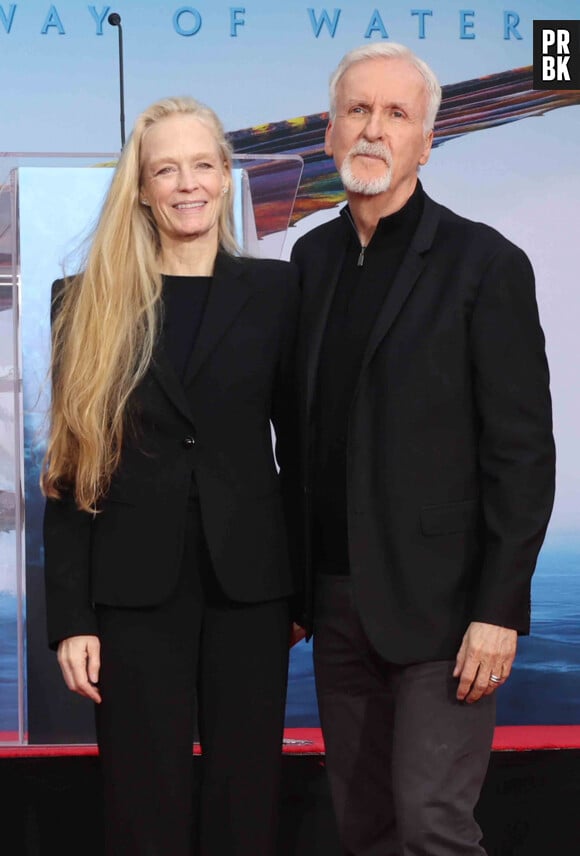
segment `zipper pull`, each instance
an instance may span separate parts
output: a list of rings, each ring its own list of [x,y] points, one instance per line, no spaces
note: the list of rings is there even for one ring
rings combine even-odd
[[[361,244],[361,248],[357,263],[357,266],[362,267],[364,263],[364,257],[366,246]]]

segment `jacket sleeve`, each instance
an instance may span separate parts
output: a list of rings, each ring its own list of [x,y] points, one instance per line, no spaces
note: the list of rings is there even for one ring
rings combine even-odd
[[[72,495],[66,495],[61,499],[47,499],[45,503],[43,527],[45,591],[48,637],[49,646],[54,650],[62,639],[76,635],[97,635],[96,620],[90,599],[90,558],[93,515],[77,509]],[[64,289],[64,280],[57,280],[52,286],[51,309],[51,322],[55,318]]]
[[[97,635],[96,617],[90,600],[90,556],[93,515],[78,509],[72,497],[67,496],[60,499],[46,499],[43,528],[44,546],[44,558],[48,643],[54,650],[62,639],[77,635]]]
[[[272,421],[276,437],[275,450],[279,471],[291,561],[297,595],[293,608],[293,619],[301,622],[303,610],[301,602],[303,587],[303,573],[304,565],[301,545],[302,521],[301,510],[302,488],[299,448],[299,411],[296,384],[296,360],[295,351],[300,295],[298,284],[298,272],[294,264],[287,266],[290,272],[280,345],[280,353],[274,385],[272,403]]]
[[[553,507],[555,483],[555,458],[549,377],[544,338],[538,315],[533,270],[523,251],[506,242],[491,261],[483,275],[473,314],[471,328],[471,353],[476,405],[480,420],[479,461],[485,547],[480,583],[472,619],[513,628],[522,633],[529,632],[531,579]]]

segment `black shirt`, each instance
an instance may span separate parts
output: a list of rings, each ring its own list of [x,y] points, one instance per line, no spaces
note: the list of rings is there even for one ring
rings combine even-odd
[[[348,246],[329,314],[321,348],[314,414],[315,435],[313,478],[313,551],[315,568],[322,573],[349,574],[346,493],[346,453],[349,412],[366,346],[372,327],[418,224],[423,208],[425,195],[418,181],[414,193],[400,210],[380,220],[371,240],[363,252],[348,207],[342,209],[344,240]]]
[[[162,338],[164,349],[179,379],[183,382],[188,364],[196,343],[212,279],[210,276],[177,276],[164,274],[162,278],[163,282],[163,315]],[[199,494],[194,473],[192,471],[188,503],[190,509],[197,515],[198,525],[202,526],[200,521]]]
[[[164,348],[179,378],[183,381],[188,362],[196,342],[203,315],[212,278],[208,276],[183,276],[163,275],[163,325],[162,332]]]

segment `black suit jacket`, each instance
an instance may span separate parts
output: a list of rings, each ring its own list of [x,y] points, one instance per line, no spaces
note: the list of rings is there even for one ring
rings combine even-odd
[[[93,603],[134,607],[160,604],[176,587],[182,554],[186,511],[192,476],[197,481],[204,529],[216,574],[225,593],[234,600],[254,602],[287,596],[296,591],[289,559],[282,498],[295,491],[295,411],[292,400],[291,379],[299,298],[296,268],[285,262],[237,258],[219,254],[198,338],[182,385],[161,346],[130,404],[138,432],[127,432],[119,468],[96,516],[78,510],[71,498],[46,502],[44,526],[45,568],[49,642],[53,647],[66,636],[97,633]],[[278,473],[273,453],[271,421],[276,433],[276,456],[281,469]]]
[[[548,369],[536,304],[533,272],[525,254],[492,228],[460,217],[426,197],[421,220],[370,334],[350,409],[347,448],[347,494],[349,557],[355,600],[368,637],[383,657],[398,663],[454,658],[469,621],[478,620],[529,632],[530,582],[551,512],[554,493],[554,454]],[[315,229],[297,242],[292,254],[301,271],[303,307],[299,345],[301,370],[306,494],[310,490],[309,453],[313,443],[312,406],[321,343],[330,306],[344,256],[338,219]],[[307,510],[306,539],[310,536]]]

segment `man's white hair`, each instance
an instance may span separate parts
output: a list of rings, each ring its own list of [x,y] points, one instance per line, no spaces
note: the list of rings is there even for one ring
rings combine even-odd
[[[424,123],[425,135],[433,129],[441,101],[441,87],[436,76],[429,66],[404,45],[390,42],[376,42],[358,47],[345,54],[330,78],[329,89],[330,119],[334,120],[336,113],[336,92],[338,84],[345,73],[354,63],[379,58],[397,58],[404,59],[414,66],[421,75],[425,83],[427,98],[427,108]]]

